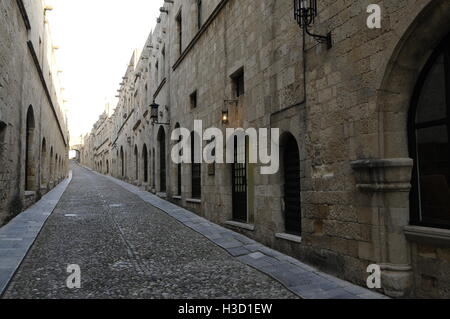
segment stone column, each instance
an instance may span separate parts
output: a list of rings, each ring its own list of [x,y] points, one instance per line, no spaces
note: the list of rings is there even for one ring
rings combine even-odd
[[[398,158],[394,159],[373,159],[356,161],[351,163],[356,176],[357,188],[367,196],[363,197],[370,201],[363,205],[371,207],[373,212],[379,214],[371,220],[377,220],[379,233],[371,235],[378,252],[375,262],[381,266],[382,272],[382,289],[386,295],[393,297],[406,297],[411,293],[413,286],[413,276],[411,264],[410,248],[404,233],[404,227],[409,225],[409,195],[411,188],[411,179],[413,164],[413,160],[408,158]]]

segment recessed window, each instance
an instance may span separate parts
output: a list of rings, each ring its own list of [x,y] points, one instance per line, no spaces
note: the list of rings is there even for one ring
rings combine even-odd
[[[190,96],[190,105],[191,109],[193,109],[197,108],[198,104],[197,105],[198,101],[198,94],[196,90],[195,92],[193,92]]]
[[[244,70],[242,69],[232,75],[233,86],[233,90],[235,94],[236,97],[240,97],[244,95],[245,93],[244,73]]]

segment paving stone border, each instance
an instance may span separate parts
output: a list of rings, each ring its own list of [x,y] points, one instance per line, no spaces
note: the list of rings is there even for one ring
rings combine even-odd
[[[157,208],[208,239],[225,250],[243,263],[275,279],[296,295],[304,299],[390,299],[385,296],[326,274],[291,257],[269,248],[245,236],[213,223],[189,211],[152,194],[141,190],[137,187],[112,177],[93,172],[97,174],[108,178],[128,191],[138,196],[144,201]]]
[[[2,296],[11,280],[38,236],[47,220],[54,210],[60,199],[64,193],[72,179],[72,172],[70,172],[68,178],[63,181],[47,194],[43,196],[41,200],[17,216],[6,225],[0,229],[0,297]]]

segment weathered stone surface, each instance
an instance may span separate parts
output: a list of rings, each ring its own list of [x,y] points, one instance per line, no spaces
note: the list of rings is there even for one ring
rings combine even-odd
[[[4,224],[33,203],[67,176],[69,139],[62,106],[61,88],[57,76],[58,70],[54,63],[53,50],[48,28],[48,24],[44,24],[44,5],[42,0],[5,0],[0,3],[0,169],[0,225]]]
[[[284,185],[283,166],[278,175],[264,176],[259,174],[259,165],[250,166],[248,182],[248,224],[254,225],[254,230],[240,229],[244,234],[269,246],[359,284],[365,284],[368,264],[411,265],[416,281],[403,280],[403,284],[423,283],[432,290],[431,295],[450,297],[441,284],[449,281],[449,275],[442,271],[429,275],[429,263],[423,261],[402,231],[409,223],[409,197],[412,163],[408,145],[408,115],[415,86],[421,70],[435,48],[450,31],[450,2],[425,0],[379,1],[382,11],[382,29],[368,29],[366,22],[368,1],[320,1],[318,18],[313,28],[318,35],[332,31],[333,47],[330,51],[308,36],[303,53],[301,31],[293,18],[293,1],[217,0],[207,2],[202,9],[202,26],[198,29],[196,1],[176,1],[164,5],[170,13],[161,15],[161,21],[149,37],[142,52],[135,52],[125,75],[119,103],[109,122],[109,136],[102,136],[96,127],[85,140],[82,163],[105,173],[108,161],[111,175],[136,184],[221,225],[233,218],[231,166],[217,164],[212,172],[202,165],[202,200],[192,201],[191,165],[181,165],[181,190],[178,186],[178,167],[170,161],[170,135],[177,124],[192,131],[195,118],[203,120],[203,126],[225,128],[221,122],[222,110],[229,110],[229,127],[280,127],[282,135],[293,134],[300,151],[302,236],[301,244],[275,236],[286,231],[284,219]],[[232,76],[244,68],[245,95],[236,98]],[[403,286],[394,295],[428,296],[423,288]],[[149,106],[154,100],[160,105],[158,121],[169,125],[151,125]],[[165,166],[167,187],[163,187],[161,172],[161,144],[166,148]],[[441,270],[449,269],[445,257],[439,257]],[[196,108],[192,104],[191,95],[196,92]],[[224,100],[238,100],[228,104]]]

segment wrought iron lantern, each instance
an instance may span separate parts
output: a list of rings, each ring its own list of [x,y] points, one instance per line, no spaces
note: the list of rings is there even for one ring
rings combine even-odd
[[[170,125],[170,123],[160,123],[159,120],[159,109],[160,105],[155,102],[155,100],[153,100],[153,102],[150,106],[151,109],[150,116],[153,125]]]
[[[223,125],[227,125],[229,122],[229,114],[228,110],[224,110],[223,112],[222,110],[222,123]]]
[[[160,105],[155,102],[155,100],[152,101],[154,102],[150,105],[151,111],[151,115],[150,117],[153,123],[157,122],[159,118],[159,107]]]
[[[320,43],[325,43],[328,49],[332,49],[332,42],[331,31],[326,36],[314,34],[309,31],[309,27],[314,24],[316,18],[318,14],[317,5],[317,0],[294,0],[294,15],[295,19],[301,28],[310,36]]]

